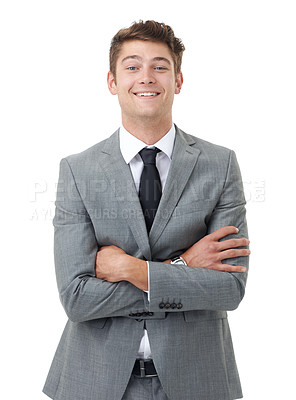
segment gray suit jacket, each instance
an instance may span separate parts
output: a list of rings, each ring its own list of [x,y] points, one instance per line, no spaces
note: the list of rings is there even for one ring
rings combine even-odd
[[[59,344],[43,390],[51,398],[57,400],[120,400],[128,383],[138,350],[145,320],[154,361],[162,385],[170,400],[228,400],[242,397],[241,390],[227,317],[227,311],[236,309],[244,296],[247,273],[230,273],[163,263],[162,261],[181,253],[207,234],[227,225],[233,225],[241,229],[237,237],[247,237],[244,194],[238,165],[234,152],[186,134],[176,127],[176,137],[170,170],[154,223],[148,237],[140,204],[131,173],[120,154],[118,131],[106,140],[79,154],[70,156],[61,161],[55,219],[55,259],[57,282],[61,301],[69,319]],[[94,270],[96,253],[102,245],[116,245],[129,254],[150,261],[150,303],[145,293],[126,281],[111,283],[96,278]],[[226,262],[248,266],[248,257],[241,257]],[[183,308],[170,307],[174,303]]]

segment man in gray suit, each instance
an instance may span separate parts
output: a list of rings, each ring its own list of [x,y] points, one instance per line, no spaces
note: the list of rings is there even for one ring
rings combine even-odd
[[[122,113],[122,126],[112,136],[81,153],[67,157],[61,161],[54,222],[55,232],[55,262],[58,288],[62,304],[69,318],[57,350],[43,390],[51,398],[57,400],[131,400],[135,399],[176,400],[232,400],[242,396],[226,311],[236,309],[245,294],[249,253],[243,189],[238,165],[234,152],[182,132],[172,121],[172,107],[174,96],[180,92],[183,81],[181,63],[184,46],[169,26],[152,21],[139,22],[117,33],[111,42],[108,84],[110,92],[118,97]]]

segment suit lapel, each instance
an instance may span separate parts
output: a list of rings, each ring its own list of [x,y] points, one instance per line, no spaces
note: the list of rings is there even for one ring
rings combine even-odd
[[[160,236],[165,228],[178,202],[195,166],[200,152],[200,150],[191,146],[195,141],[194,139],[184,133],[176,127],[176,136],[172,159],[168,176],[164,191],[149,236],[150,246],[154,246]]]
[[[144,256],[146,260],[151,260],[151,247],[154,246],[165,228],[178,202],[196,164],[200,150],[191,146],[196,141],[176,127],[176,135],[171,165],[163,194],[148,238],[144,217],[138,195],[129,166],[125,162],[120,151],[119,140],[119,129],[106,141],[101,154],[100,161],[101,167],[107,178],[115,199],[117,200],[119,209],[122,211],[126,222],[129,225],[135,240],[139,248],[139,254],[134,256],[140,257]]]
[[[125,162],[120,151],[119,140],[119,130],[118,130],[108,139],[107,139],[101,155],[101,167],[104,171],[119,207],[120,210],[131,230],[139,248],[139,254],[135,255],[136,257],[140,257],[144,256],[147,260],[151,260],[151,254],[149,242],[144,218],[138,195],[129,166]]]

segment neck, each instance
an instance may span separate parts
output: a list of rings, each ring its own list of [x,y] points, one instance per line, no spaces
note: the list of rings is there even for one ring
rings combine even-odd
[[[172,126],[172,118],[170,118],[166,121],[162,120],[163,121],[148,120],[150,121],[131,121],[130,119],[126,119],[122,115],[122,123],[125,129],[134,136],[148,145],[153,145],[157,142],[164,136],[168,133]]]

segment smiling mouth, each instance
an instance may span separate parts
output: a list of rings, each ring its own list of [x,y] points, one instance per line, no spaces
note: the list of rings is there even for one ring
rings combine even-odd
[[[134,93],[134,95],[136,95],[138,97],[155,97],[159,95],[161,93],[157,92],[140,92],[138,93]]]

